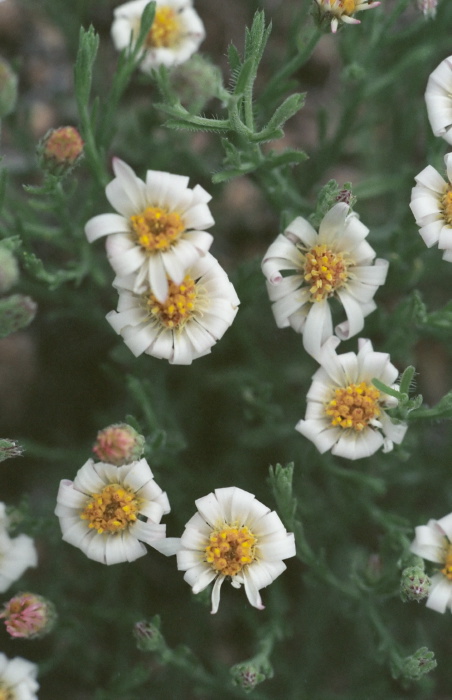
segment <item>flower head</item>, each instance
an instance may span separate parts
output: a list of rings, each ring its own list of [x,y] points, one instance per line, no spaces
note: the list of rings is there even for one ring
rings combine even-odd
[[[150,468],[146,460],[142,459],[120,467],[101,462],[97,463],[90,459],[79,470],[74,481],[61,480],[55,513],[59,517],[63,540],[81,549],[88,558],[108,565],[126,561],[131,562],[147,553],[143,541],[161,552],[160,541],[164,540],[166,525],[159,524],[162,516],[170,511],[168,497],[155,482]]]
[[[393,424],[384,409],[396,406],[398,400],[379,391],[371,382],[375,378],[388,386],[392,386],[399,373],[386,353],[374,352],[370,340],[358,339],[358,355],[351,352],[340,355],[336,355],[335,348],[339,341],[333,336],[325,343],[320,360],[321,366],[313,376],[313,382],[307,395],[307,406],[305,420],[300,420],[295,429],[312,441],[322,454],[331,448],[332,454],[354,460],[372,455],[382,446],[385,453],[393,449],[393,443],[400,443],[405,435],[407,424]]]
[[[40,687],[36,679],[38,667],[33,663],[20,657],[9,659],[2,653],[0,653],[0,698],[8,700],[38,700],[37,692]]]
[[[192,587],[194,593],[199,593],[215,580],[212,592],[212,613],[216,613],[219,605],[221,584],[229,577],[232,585],[238,589],[243,583],[249,603],[259,609],[263,609],[259,590],[267,586],[287,568],[282,560],[295,556],[294,535],[286,531],[278,515],[255,499],[254,495],[236,487],[219,488],[196,502],[198,512],[188,521],[180,542],[180,548],[177,554],[178,569],[186,572],[184,578]]]
[[[145,438],[129,425],[124,423],[111,425],[98,432],[96,442],[93,447],[93,451],[100,461],[106,462],[116,466],[120,466],[140,459],[143,453]]]
[[[439,136],[446,140],[450,144],[452,144],[452,55],[441,62],[429,77],[425,94],[425,98],[428,116],[434,135]]]
[[[11,637],[32,639],[41,637],[49,633],[54,626],[56,619],[56,614],[54,605],[48,600],[41,596],[31,593],[19,593],[8,601],[4,606],[3,610],[0,614],[0,619],[3,619],[7,630]]]
[[[73,169],[79,162],[83,155],[84,143],[77,129],[71,126],[67,126],[49,130],[38,145],[38,157],[42,168],[54,174],[61,174],[66,173]]]
[[[448,182],[430,165],[418,174],[415,179],[417,184],[412,190],[410,207],[420,228],[419,232],[425,243],[429,247],[437,244],[439,249],[443,250],[443,259],[452,263],[452,152],[444,157],[447,172]]]
[[[411,552],[422,558],[440,565],[435,574],[430,577],[431,585],[426,606],[438,612],[444,613],[448,606],[452,611],[452,513],[437,521],[432,519],[427,524],[415,528],[415,538],[410,547]]]
[[[213,237],[203,229],[211,227],[214,223],[207,204],[211,197],[199,184],[193,189],[188,189],[188,178],[163,172],[147,170],[146,183],[138,178],[130,167],[116,157],[113,161],[113,167],[116,177],[107,185],[106,195],[110,203],[120,214],[101,214],[88,221],[85,229],[88,240],[92,242],[103,236],[107,236],[107,254],[114,271],[122,277],[134,274],[133,292],[141,293],[149,287],[159,302],[166,302],[169,288],[168,277],[178,284],[182,283],[187,269],[209,250]]]
[[[339,23],[352,24],[359,24],[360,20],[355,19],[354,14],[360,11],[374,8],[380,5],[380,2],[375,2],[371,0],[316,0],[319,9],[321,13],[331,24],[331,30],[334,34],[337,31]]]
[[[268,281],[267,286],[276,322],[279,328],[290,326],[303,335],[303,343],[307,352],[318,359],[322,344],[333,334],[332,317],[329,302],[333,297],[339,300],[344,308],[347,320],[336,327],[335,331],[340,339],[346,339],[359,333],[364,325],[364,318],[376,308],[373,297],[378,287],[385,282],[388,266],[387,260],[375,259],[375,252],[366,241],[369,229],[360,222],[356,214],[350,213],[348,204],[341,202],[332,207],[321,221],[318,234],[305,218],[297,217],[269,248],[262,263],[262,270]],[[284,278],[281,270],[295,271]]]
[[[170,66],[183,63],[194,53],[205,38],[205,31],[204,26],[199,16],[193,8],[191,0],[156,0],[156,8],[154,21],[144,43],[143,57],[140,66],[141,70],[148,73],[160,64]],[[141,20],[145,7],[149,4],[149,0],[133,0],[116,8],[114,12],[115,17],[111,30],[113,41],[117,50],[127,49],[130,43],[136,41],[141,25]]]
[[[33,539],[24,534],[11,538],[8,532],[9,520],[6,514],[5,503],[0,503],[0,592],[5,592],[10,586],[14,582],[20,578],[29,567],[36,567],[38,562],[36,550]]]
[[[118,312],[112,311],[107,315],[107,319],[117,333],[121,334],[130,350],[137,356],[144,352],[155,357],[167,359],[172,364],[191,364],[192,360],[210,353],[211,348],[223,335],[236,316],[239,300],[225,272],[213,256],[207,254],[191,266],[180,283],[168,280],[168,295],[164,304],[158,300],[155,294],[148,290],[140,294],[133,293],[134,279],[132,275],[127,278],[117,278],[114,283],[119,292]]]

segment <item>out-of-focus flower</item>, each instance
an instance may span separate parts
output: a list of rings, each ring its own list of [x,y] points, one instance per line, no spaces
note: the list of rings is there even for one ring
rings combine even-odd
[[[140,64],[141,70],[148,73],[158,65],[165,65],[170,66],[183,63],[198,49],[205,37],[205,31],[204,26],[199,16],[193,8],[191,0],[156,0],[156,8],[154,21],[144,43],[142,60]],[[135,42],[139,32],[144,9],[149,4],[149,0],[134,0],[116,8],[114,12],[115,17],[111,30],[113,41],[117,50],[122,50],[128,48],[130,41]]]
[[[407,427],[406,423],[393,424],[385,412],[385,408],[391,408],[397,405],[397,399],[381,392],[371,383],[374,378],[391,387],[398,375],[398,370],[392,365],[388,353],[374,352],[370,340],[358,339],[358,355],[351,352],[340,355],[336,355],[335,348],[340,340],[333,336],[323,346],[320,362],[321,366],[313,376],[313,382],[307,395],[307,406],[305,420],[300,420],[295,429],[312,441],[322,454],[331,448],[332,454],[354,460],[372,455],[382,446],[384,453],[392,450],[394,442],[399,443],[403,440]]]
[[[9,520],[6,514],[6,508],[4,503],[0,503],[0,592],[5,592],[10,586],[14,582],[20,578],[28,567],[36,567],[38,562],[37,553],[33,539],[24,534],[11,538],[8,532]]]
[[[429,248],[437,243],[439,249],[444,251],[442,256],[444,260],[452,263],[452,152],[444,157],[449,182],[446,182],[433,166],[428,166],[415,177],[416,185],[412,190],[410,207],[416,220],[416,224],[420,227],[419,232],[425,243]]]
[[[84,143],[77,129],[71,126],[67,126],[49,130],[38,145],[37,152],[40,165],[43,169],[48,171],[53,174],[66,174],[74,168],[80,161],[83,155]]]
[[[142,455],[145,442],[145,438],[129,425],[124,423],[120,423],[111,425],[98,432],[96,442],[93,448],[93,451],[100,461],[109,463],[119,467],[123,465],[140,459]]]
[[[37,675],[38,667],[33,663],[20,657],[9,659],[2,653],[0,653],[0,697],[9,700],[38,700],[37,692],[39,689],[39,685],[36,679]]]
[[[7,61],[0,57],[0,119],[14,111],[17,102],[18,88],[18,78]]]
[[[336,327],[335,332],[341,340],[352,337],[363,329],[365,317],[376,308],[373,297],[378,287],[385,282],[389,262],[381,259],[374,260],[376,254],[366,240],[369,230],[354,213],[349,213],[349,205],[340,202],[330,209],[321,222],[318,234],[305,218],[297,217],[267,250],[262,263],[262,270],[268,281],[267,287],[277,325],[281,328],[290,326],[303,335],[303,344],[307,352],[318,360],[322,344],[333,334],[332,317],[329,302],[334,296],[343,306],[348,320]],[[295,271],[284,278],[281,270]]]
[[[331,25],[331,30],[334,34],[336,32],[340,23],[351,24],[359,24],[361,20],[357,20],[354,16],[357,12],[374,8],[380,5],[380,2],[374,2],[371,0],[316,0],[320,12]]]
[[[452,144],[452,55],[441,62],[429,77],[425,94],[425,98],[428,116],[434,135],[439,136],[446,140],[450,144]]]
[[[223,335],[234,319],[239,305],[239,300],[227,275],[213,256],[208,253],[192,265],[180,283],[169,280],[169,288],[167,300],[163,303],[158,300],[155,294],[149,291],[139,294],[134,293],[134,276],[117,278],[114,283],[119,292],[118,310],[109,313],[106,318],[116,332],[122,336],[129,349],[137,356],[143,353],[168,360],[172,364],[190,364],[193,360],[210,353],[212,347]]]
[[[170,508],[167,496],[156,483],[146,459],[142,459],[120,467],[90,459],[79,470],[74,481],[61,480],[55,513],[59,518],[63,540],[81,549],[88,558],[108,565],[126,561],[130,562],[146,554],[145,543],[160,551],[165,550],[165,525],[159,524],[163,514],[169,513]]]
[[[435,574],[430,577],[431,585],[426,606],[443,614],[448,606],[452,611],[452,512],[446,516],[437,521],[432,519],[427,524],[415,528],[415,538],[410,547],[411,552],[424,559],[442,565]]]
[[[168,278],[178,285],[182,284],[187,270],[210,248],[213,237],[203,229],[211,227],[214,222],[207,204],[212,197],[200,186],[189,190],[187,177],[149,170],[145,182],[138,178],[130,167],[116,157],[113,161],[113,167],[116,177],[106,186],[106,195],[110,203],[120,214],[101,214],[88,221],[85,229],[88,240],[92,242],[103,236],[107,236],[107,254],[114,271],[121,277],[133,275],[133,292],[141,293],[149,287],[158,301],[162,303],[167,299],[169,287]]]
[[[54,605],[50,601],[39,595],[27,592],[18,594],[12,598],[4,605],[3,610],[0,614],[0,619],[3,619],[7,630],[11,637],[32,639],[39,638],[49,633],[54,626],[56,619],[56,613]]]
[[[176,67],[170,72],[169,77],[170,86],[174,91],[182,104],[192,113],[197,114],[202,111],[205,106],[218,92],[218,86],[222,84],[221,70],[209,60],[200,54],[196,54],[187,61],[181,65]]]
[[[4,338],[12,333],[24,328],[30,324],[36,316],[37,310],[37,304],[31,297],[21,294],[13,294],[6,297],[0,298],[0,338]]]
[[[436,14],[437,5],[439,0],[418,0],[418,4],[419,10],[423,13],[426,18],[434,18]]]
[[[196,594],[205,589],[211,582],[215,581],[212,591],[212,614],[217,612],[220,599],[220,588],[226,578],[230,578],[232,586],[239,589],[243,583],[249,603],[259,609],[263,608],[259,590],[269,585],[287,568],[282,560],[295,556],[294,534],[287,532],[277,514],[255,499],[254,495],[237,487],[219,488],[196,501],[198,512],[188,521],[180,542],[180,548],[177,554],[178,569],[186,572],[184,578]]]

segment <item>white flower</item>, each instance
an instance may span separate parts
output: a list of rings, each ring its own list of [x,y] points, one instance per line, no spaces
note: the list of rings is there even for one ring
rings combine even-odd
[[[129,349],[137,356],[144,352],[155,357],[167,359],[172,364],[191,364],[192,360],[210,353],[211,348],[222,336],[235,318],[239,301],[234,289],[225,272],[213,256],[208,253],[193,264],[182,281],[177,284],[170,280],[167,300],[161,304],[150,290],[138,295],[133,292],[133,275],[126,278],[117,278],[114,283],[119,292],[118,312],[112,311],[106,317],[116,332],[122,336]]]
[[[431,578],[431,586],[426,606],[443,614],[448,606],[452,611],[452,513],[439,520],[430,520],[426,526],[419,526],[415,528],[415,538],[410,547],[413,553],[429,561],[443,565]]]
[[[331,30],[334,34],[337,30],[339,23],[354,24],[359,24],[360,20],[355,19],[353,16],[355,13],[363,10],[372,9],[380,5],[380,2],[374,2],[371,0],[316,0],[318,6],[322,13],[331,19]]]
[[[333,334],[332,317],[329,302],[333,296],[343,305],[348,320],[336,327],[335,332],[340,339],[346,339],[355,335],[363,329],[365,317],[377,307],[372,298],[380,285],[384,284],[389,262],[378,258],[373,265],[375,253],[365,239],[370,231],[354,213],[349,213],[349,204],[339,203],[329,210],[321,222],[318,234],[306,219],[297,217],[269,248],[262,263],[262,270],[268,281],[267,287],[277,325],[281,328],[290,326],[303,335],[303,344],[307,352],[318,360],[322,344]],[[296,273],[283,277],[280,270],[292,270]]]
[[[184,578],[191,586],[195,594],[205,589],[215,579],[212,591],[212,613],[217,613],[220,597],[220,588],[226,577],[230,577],[232,586],[239,588],[243,583],[249,603],[259,609],[263,608],[259,590],[271,584],[287,567],[282,560],[296,555],[294,535],[286,531],[278,515],[256,499],[254,495],[237,487],[219,488],[195,502],[198,512],[188,521],[180,542],[180,548],[177,554],[178,569],[186,572]]]
[[[6,514],[5,504],[0,502],[0,592],[4,592],[10,587],[12,583],[19,579],[28,567],[36,567],[38,562],[37,553],[33,539],[23,533],[11,539],[8,532],[9,520]]]
[[[305,420],[300,420],[295,429],[312,441],[321,453],[331,449],[332,454],[354,460],[372,455],[382,446],[385,453],[393,449],[393,443],[401,443],[407,428],[407,424],[393,424],[384,409],[396,406],[398,400],[379,391],[371,382],[375,378],[392,388],[398,372],[386,353],[374,352],[370,340],[358,339],[358,355],[351,352],[340,355],[336,355],[335,348],[340,341],[333,335],[323,346],[320,362],[321,366],[313,376],[313,382],[307,395],[307,406]]]
[[[161,64],[169,66],[181,64],[197,51],[205,36],[204,26],[199,16],[193,8],[191,0],[156,0],[156,9],[154,21],[144,43],[143,59],[140,65],[141,70],[148,73],[154,68]],[[127,49],[131,41],[136,40],[140,28],[142,15],[145,7],[149,4],[149,0],[134,0],[116,8],[114,12],[115,19],[112,25],[111,32],[116,49],[120,50]]]
[[[147,461],[142,459],[120,467],[90,459],[79,469],[74,481],[62,480],[60,484],[55,512],[59,519],[64,541],[81,549],[88,558],[108,565],[126,561],[130,562],[146,554],[145,543],[160,551],[167,547],[164,543],[166,525],[159,524],[162,516],[170,511],[168,498],[155,481]]]
[[[434,135],[439,136],[446,140],[450,145],[452,142],[452,55],[441,62],[437,68],[430,74],[426,88],[425,97],[428,116]]]
[[[7,698],[7,700],[38,700],[37,692],[40,686],[36,680],[38,667],[33,663],[20,657],[9,659],[2,653],[0,653],[0,698]]]
[[[102,214],[94,217],[86,224],[85,231],[90,242],[107,235],[107,253],[110,263],[118,276],[135,275],[133,291],[140,292],[149,287],[159,301],[164,302],[168,293],[167,275],[177,284],[182,283],[186,270],[201,256],[207,252],[213,239],[211,235],[202,229],[211,227],[214,222],[207,204],[211,197],[199,184],[193,189],[187,188],[189,178],[164,172],[148,170],[145,182],[138,178],[130,167],[116,157],[113,161],[113,167],[116,177],[106,187],[106,197],[119,214]]]
[[[428,247],[438,244],[439,249],[444,250],[443,259],[452,263],[452,152],[444,157],[449,182],[445,181],[435,168],[429,165],[415,177],[416,185],[412,190],[410,207],[420,228],[419,233]]]

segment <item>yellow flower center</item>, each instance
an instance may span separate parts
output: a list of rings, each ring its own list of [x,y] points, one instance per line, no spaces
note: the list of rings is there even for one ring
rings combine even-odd
[[[441,210],[445,221],[447,225],[452,227],[452,185],[448,185],[446,190],[441,199]]]
[[[347,15],[351,15],[355,12],[357,4],[358,4],[358,0],[340,0],[340,5],[342,9],[342,13]]]
[[[226,527],[222,529],[213,531],[209,538],[210,544],[205,548],[206,560],[212,567],[212,568],[225,576],[233,576],[240,572],[243,567],[253,562],[255,555],[255,550],[256,538],[250,530],[246,527],[237,528],[233,527]]]
[[[339,388],[334,391],[334,397],[330,400],[325,409],[326,415],[331,418],[331,425],[345,429],[352,429],[359,432],[366,428],[372,419],[377,418],[381,412],[379,404],[380,392],[374,386],[370,385],[365,382],[358,384],[351,384],[344,388]]]
[[[115,533],[123,530],[131,523],[137,520],[137,515],[139,508],[139,501],[131,490],[118,484],[112,484],[107,486],[99,493],[93,494],[80,516],[82,520],[89,520],[89,528],[95,528],[99,534],[106,533]]]
[[[445,565],[441,571],[441,572],[447,579],[452,581],[452,545],[450,544],[449,544],[446,555],[444,563]]]
[[[173,8],[166,6],[156,8],[154,21],[145,41],[145,46],[150,49],[155,48],[172,48],[177,44],[181,34],[181,24],[177,13]]]
[[[173,242],[178,239],[180,235],[185,229],[181,216],[175,212],[169,212],[165,209],[150,206],[138,214],[130,217],[131,226],[139,244],[145,249],[150,252],[159,251],[164,251],[170,248]]]
[[[346,261],[342,253],[335,253],[328,249],[326,245],[317,245],[305,254],[304,279],[310,284],[311,302],[317,302],[322,301],[333,294],[339,288],[345,284],[348,278],[347,268],[350,261]]]
[[[151,313],[158,318],[161,324],[171,329],[176,329],[182,327],[193,314],[195,307],[195,302],[197,295],[197,291],[195,281],[188,275],[186,275],[182,284],[178,285],[170,280],[167,299],[163,303],[158,301],[152,293],[148,295],[147,301],[147,305]]]

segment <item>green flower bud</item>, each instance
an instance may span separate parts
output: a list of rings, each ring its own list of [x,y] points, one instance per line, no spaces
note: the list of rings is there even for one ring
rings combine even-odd
[[[13,112],[16,106],[18,91],[18,78],[7,61],[1,58],[0,59],[0,119]]]
[[[416,651],[413,655],[406,657],[403,662],[402,670],[402,674],[404,678],[417,681],[436,667],[437,665],[433,652],[429,651],[427,647],[422,647]]]
[[[137,646],[140,651],[149,652],[158,650],[164,643],[163,637],[159,629],[160,621],[157,615],[155,616],[152,621],[145,621],[145,620],[135,623],[133,631]]]
[[[4,338],[12,333],[29,325],[36,315],[37,305],[35,301],[28,296],[20,294],[16,294],[0,299],[0,338]]]
[[[93,451],[97,456],[100,461],[119,466],[133,462],[141,458],[144,450],[145,438],[129,425],[124,423],[120,423],[109,426],[98,432],[96,442],[93,447]]]
[[[11,251],[3,245],[0,245],[0,294],[7,292],[16,284],[19,278],[19,268],[17,260]]]
[[[23,451],[22,447],[15,441],[7,439],[0,439],[0,462],[1,462],[7,459],[22,455]]]
[[[258,684],[266,680],[266,675],[260,672],[259,668],[251,662],[244,662],[234,665],[230,670],[233,684],[240,687],[247,692],[251,692]]]
[[[418,566],[413,566],[403,569],[400,585],[400,590],[402,599],[404,602],[411,601],[415,601],[419,602],[428,596],[431,584],[431,581],[422,568]]]

